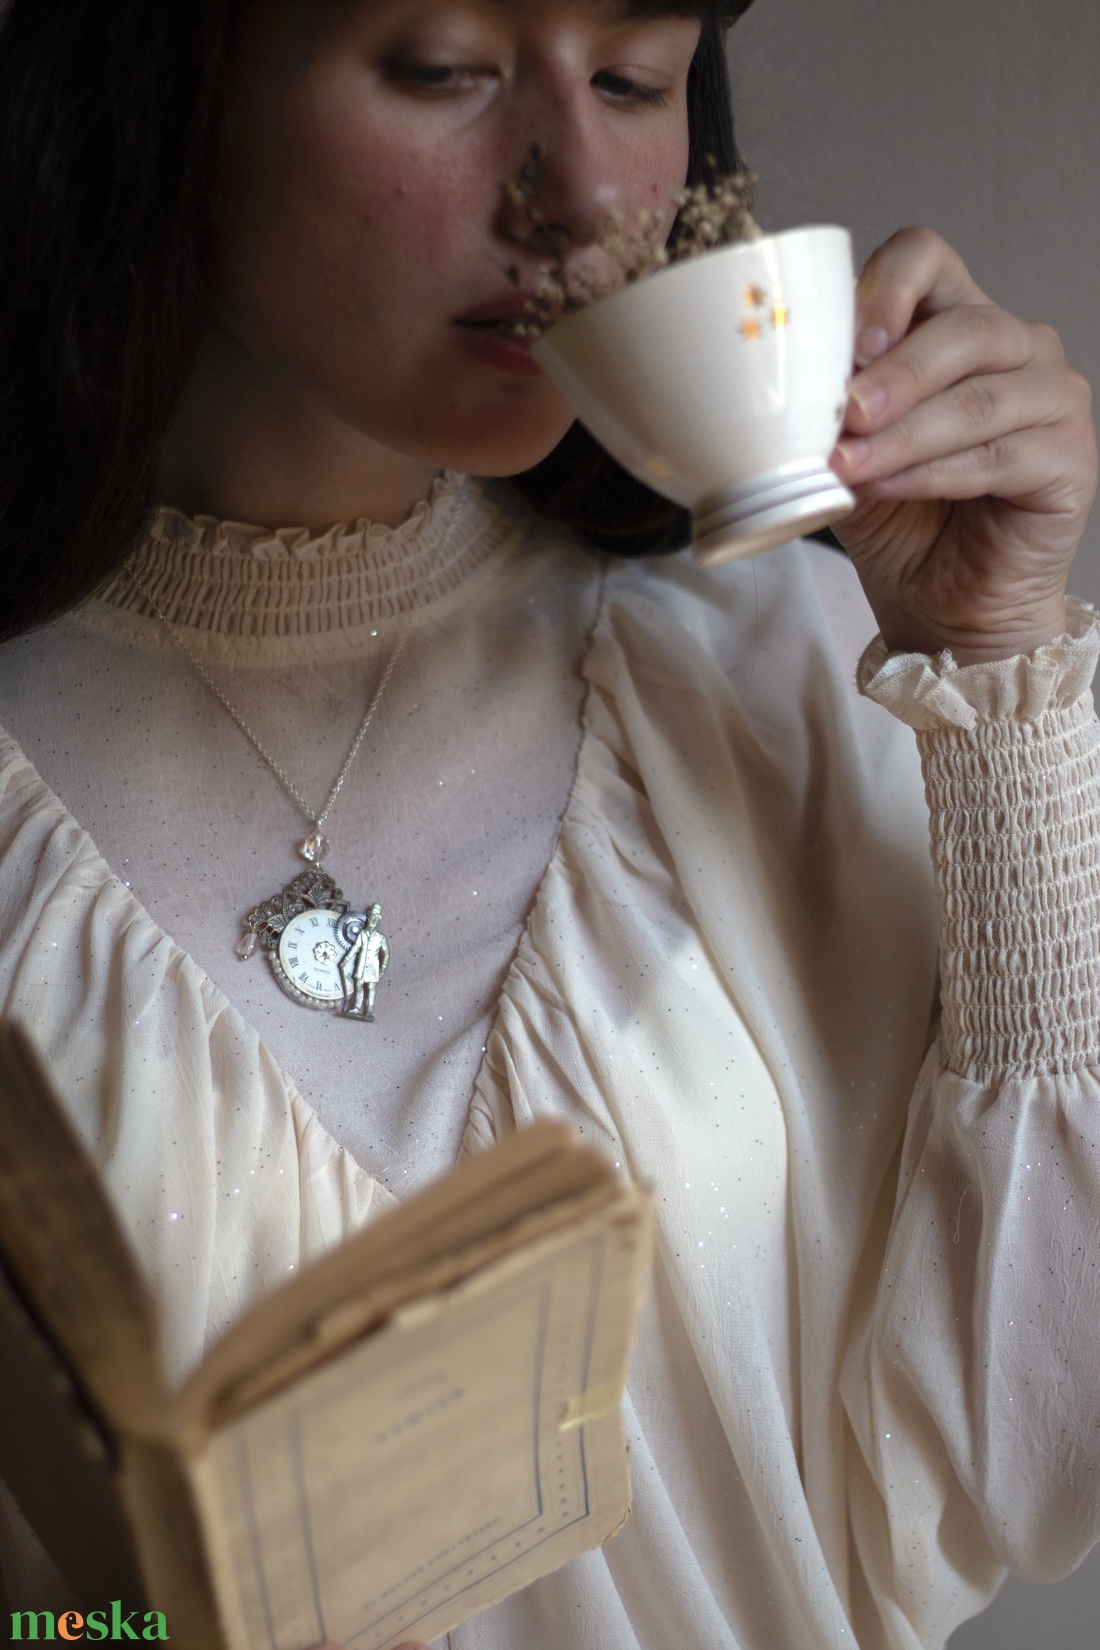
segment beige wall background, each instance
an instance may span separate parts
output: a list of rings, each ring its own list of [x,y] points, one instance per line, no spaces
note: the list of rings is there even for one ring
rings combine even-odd
[[[861,258],[903,224],[927,224],[954,243],[989,296],[1024,315],[1047,321],[1060,331],[1068,358],[1100,389],[1100,2],[1094,0],[794,0],[760,0],[732,33],[730,51],[738,134],[746,156],[759,177],[758,216],[772,230],[810,221],[840,222],[852,229]],[[1100,1645],[1100,1550],[1067,1582],[1044,1588],[1010,1580],[990,1611],[955,1634],[950,1650],[1097,1650]],[[1071,587],[1100,605],[1100,513],[1093,514]]]

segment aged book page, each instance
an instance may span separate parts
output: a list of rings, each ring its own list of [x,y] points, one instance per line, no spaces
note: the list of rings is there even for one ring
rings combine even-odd
[[[139,1597],[168,1612],[180,1650],[294,1650],[325,1638],[378,1650],[412,1636],[427,1640],[610,1536],[629,1512],[629,1477],[618,1409],[649,1264],[653,1224],[650,1194],[620,1184],[612,1166],[560,1124],[541,1121],[458,1168],[325,1255],[242,1318],[173,1395],[162,1377],[156,1309],[108,1199],[26,1035],[0,1023],[0,1397],[20,1425],[1,1439],[0,1463],[47,1544],[82,1591]]]
[[[546,1220],[554,1224],[587,1212],[587,1198],[601,1204],[614,1194],[618,1179],[607,1160],[578,1143],[568,1127],[545,1119],[509,1138],[491,1151],[471,1159],[329,1251],[252,1308],[209,1352],[175,1399],[174,1416],[181,1435],[218,1424],[241,1390],[272,1383],[329,1354],[335,1344],[364,1332],[376,1316],[434,1288],[445,1288],[499,1252],[523,1243],[530,1227]]]
[[[619,1414],[626,1359],[650,1258],[650,1209],[645,1193],[624,1190],[612,1208],[504,1258],[454,1289],[406,1307],[386,1326],[216,1434],[192,1470],[227,1640],[233,1650],[293,1650],[322,1639],[379,1650],[413,1636],[426,1641],[611,1535],[629,1511],[629,1476]]]

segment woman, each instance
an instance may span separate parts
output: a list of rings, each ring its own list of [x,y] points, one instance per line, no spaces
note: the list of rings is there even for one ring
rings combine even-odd
[[[601,0],[68,3],[53,25],[41,0],[12,0],[3,26],[5,294],[4,540],[13,635],[1,658],[2,1008],[29,1020],[157,1287],[180,1370],[249,1300],[409,1186],[539,1113],[566,1115],[660,1193],[661,1250],[627,1400],[637,1507],[617,1540],[450,1635],[453,1649],[936,1645],[990,1596],[1006,1566],[1049,1578],[1074,1565],[1100,1533],[1095,1464],[1097,1104],[1097,737],[1086,693],[1096,633],[1063,590],[1096,482],[1087,392],[1051,334],[998,310],[936,236],[907,231],[876,253],[859,283],[858,371],[835,465],[860,502],[841,530],[853,564],[807,545],[706,574],[685,558],[600,561],[590,547],[674,548],[685,524],[594,452],[508,328],[539,281],[539,256],[504,184],[537,151],[536,206],[580,265],[594,256],[609,211],[662,210],[709,153],[731,164],[718,7],[617,6]],[[234,945],[327,831],[330,866],[360,910],[381,903],[391,964],[377,987],[376,1024],[307,1009]],[[939,931],[913,740],[916,727],[932,816]],[[944,1010],[933,1026],[938,945]]]

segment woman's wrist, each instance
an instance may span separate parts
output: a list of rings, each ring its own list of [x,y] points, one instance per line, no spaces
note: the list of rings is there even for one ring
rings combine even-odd
[[[883,614],[880,619],[880,632],[888,652],[892,654],[925,654],[933,657],[949,651],[957,666],[990,663],[1030,654],[1066,635],[1069,624],[1065,597],[1063,593],[1039,610],[1023,613],[1006,622],[992,623],[986,628],[934,626],[908,615]]]

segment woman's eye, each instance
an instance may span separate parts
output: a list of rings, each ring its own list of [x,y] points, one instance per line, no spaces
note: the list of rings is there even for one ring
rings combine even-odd
[[[463,90],[482,83],[493,75],[491,70],[475,65],[392,60],[387,66],[390,76],[397,82],[413,90],[429,93],[437,92],[444,93]]]
[[[668,100],[668,94],[664,88],[647,84],[611,70],[603,70],[593,76],[591,84],[598,89],[605,92],[618,102],[639,104],[654,107],[664,107]]]

